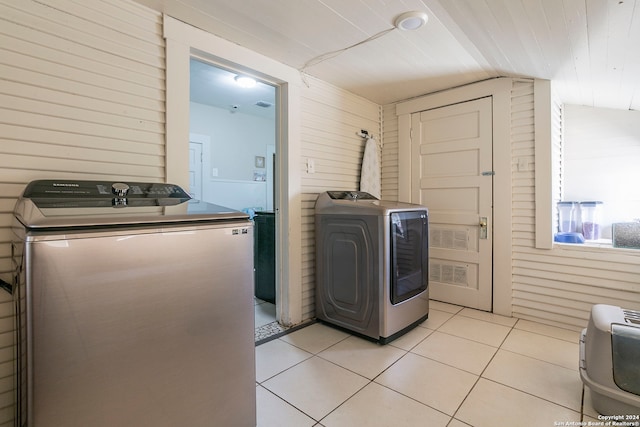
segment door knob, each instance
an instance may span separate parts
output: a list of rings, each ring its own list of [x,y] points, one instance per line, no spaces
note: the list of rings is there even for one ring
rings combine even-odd
[[[479,238],[482,239],[487,239],[487,231],[488,227],[487,222],[487,217],[480,217],[480,221],[479,223],[480,229],[480,233]]]

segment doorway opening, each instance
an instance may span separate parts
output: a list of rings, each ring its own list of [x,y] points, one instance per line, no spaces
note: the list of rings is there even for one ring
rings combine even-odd
[[[252,78],[248,86],[240,82],[241,78],[248,76],[244,73],[193,57],[190,60],[190,128],[189,169],[190,183],[193,195],[205,201],[248,213],[254,222],[254,279],[255,301],[256,340],[260,340],[274,333],[282,332],[283,328],[277,322],[276,303],[278,287],[276,281],[276,236],[278,188],[276,184],[278,167],[278,85]]]

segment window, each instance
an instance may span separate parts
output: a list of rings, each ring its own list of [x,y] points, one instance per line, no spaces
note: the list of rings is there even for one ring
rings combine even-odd
[[[583,106],[564,105],[563,159],[563,200],[583,202],[588,201],[601,201],[600,234],[601,239],[598,243],[611,243],[613,223],[632,222],[640,217],[640,112],[587,107]],[[581,231],[580,215],[578,215],[577,231]],[[583,203],[581,211],[585,211]]]

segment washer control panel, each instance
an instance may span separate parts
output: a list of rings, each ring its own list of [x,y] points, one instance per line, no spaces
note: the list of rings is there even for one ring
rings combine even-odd
[[[31,199],[38,207],[98,207],[113,206],[117,207],[134,206],[162,206],[179,204],[192,198],[180,187],[176,185],[165,183],[113,182],[90,181],[52,180],[38,180],[30,183],[24,191],[23,197]]]
[[[122,197],[126,196],[130,189],[129,185],[125,183],[121,183],[119,182],[117,183],[113,183],[111,187],[112,193],[117,196]]]

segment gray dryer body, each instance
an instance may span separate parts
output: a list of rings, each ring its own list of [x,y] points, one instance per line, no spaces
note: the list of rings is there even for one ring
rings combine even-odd
[[[315,209],[316,239],[316,317],[320,320],[357,333],[383,343],[389,342],[428,318],[428,211],[426,207],[413,204],[377,200],[371,194],[360,192],[336,191],[321,194],[318,198]]]

